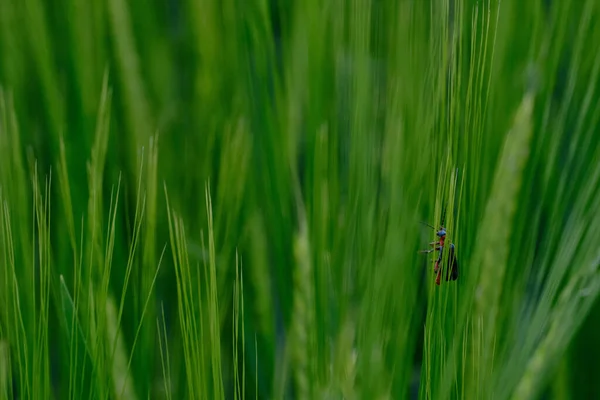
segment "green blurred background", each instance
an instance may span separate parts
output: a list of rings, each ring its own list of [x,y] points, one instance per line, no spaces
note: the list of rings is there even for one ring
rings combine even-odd
[[[327,0],[323,1],[245,0],[0,0],[0,198],[2,202],[0,294],[0,387],[3,398],[153,398],[445,399],[508,398],[600,399],[600,302],[600,129],[600,23],[600,2],[593,0]],[[432,257],[418,254],[436,235],[418,221],[446,227],[460,264],[460,280],[435,286]]]

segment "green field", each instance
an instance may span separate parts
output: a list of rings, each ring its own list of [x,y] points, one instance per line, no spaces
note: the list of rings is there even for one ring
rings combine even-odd
[[[600,28],[599,0],[74,0],[0,0],[0,399],[600,399]],[[420,221],[447,228],[446,242],[454,243],[459,267],[459,279],[435,285],[434,263],[438,253],[419,254],[437,235]],[[443,251],[441,265],[447,265],[449,251]]]

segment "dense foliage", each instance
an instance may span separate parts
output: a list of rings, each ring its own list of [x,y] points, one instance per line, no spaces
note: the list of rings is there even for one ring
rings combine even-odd
[[[596,332],[600,329],[600,83],[600,3],[596,0],[327,0],[206,0],[158,1],[4,0],[0,1],[0,389],[2,398],[73,399],[141,398],[464,399],[600,398],[600,347]],[[458,256],[460,279],[435,285],[434,256],[417,253],[437,237],[422,221],[445,228]]]

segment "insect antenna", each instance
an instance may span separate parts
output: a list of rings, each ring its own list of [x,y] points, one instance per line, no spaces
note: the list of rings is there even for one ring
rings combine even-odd
[[[441,221],[441,226],[445,226],[445,220],[446,214],[447,208],[446,210],[446,205],[444,205],[442,210]]]
[[[419,222],[435,230],[436,231],[438,230],[433,226],[426,222],[421,221]]]

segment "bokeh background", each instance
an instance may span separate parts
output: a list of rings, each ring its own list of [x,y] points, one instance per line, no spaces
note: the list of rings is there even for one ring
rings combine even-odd
[[[593,0],[300,0],[1,0],[0,9],[0,389],[2,398],[67,399],[234,399],[241,398],[280,399],[600,399],[600,302],[600,84],[600,2]],[[459,261],[459,279],[436,286],[432,265],[437,256],[417,253],[437,237],[422,221],[445,226]]]

